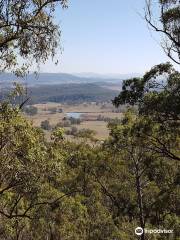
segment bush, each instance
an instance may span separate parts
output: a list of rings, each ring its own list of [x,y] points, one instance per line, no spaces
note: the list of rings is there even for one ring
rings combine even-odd
[[[92,139],[96,133],[94,130],[88,129],[83,129],[79,130],[79,131],[77,135],[79,137],[84,138],[88,138]]]
[[[78,130],[76,127],[72,127],[71,130],[71,135],[75,135],[74,136],[77,134]]]
[[[51,126],[48,120],[45,120],[41,122],[41,128],[45,130],[50,130],[51,128]]]
[[[78,129],[76,127],[72,127],[72,128],[66,131],[66,135],[71,135],[76,136],[78,133]]]

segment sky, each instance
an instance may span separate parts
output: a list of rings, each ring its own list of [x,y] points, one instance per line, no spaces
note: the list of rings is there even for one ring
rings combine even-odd
[[[45,65],[41,65],[41,71],[44,72],[86,73],[111,74],[121,74],[138,73],[142,74],[147,71],[153,66],[159,63],[169,61],[159,44],[160,39],[158,34],[149,30],[145,21],[142,17],[145,0],[69,0],[69,8],[65,10],[59,8],[56,13],[56,21],[60,25],[62,33],[61,36],[61,44],[63,51],[61,55],[58,49],[56,57],[60,63],[56,66],[50,59]]]

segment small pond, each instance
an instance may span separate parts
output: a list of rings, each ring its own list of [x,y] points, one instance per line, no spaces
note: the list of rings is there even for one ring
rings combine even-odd
[[[72,118],[70,117],[77,119],[79,119],[80,118],[82,114],[85,114],[81,112],[67,112],[66,114],[68,118]]]

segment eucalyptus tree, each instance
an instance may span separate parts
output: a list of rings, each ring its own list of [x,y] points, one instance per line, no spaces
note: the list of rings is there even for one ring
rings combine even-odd
[[[58,5],[63,8],[67,8],[68,0],[38,0],[34,1],[32,0],[28,1],[22,0],[6,0],[8,1],[1,0],[0,3],[0,71],[7,70],[13,71],[17,74],[21,74],[28,69],[29,66],[33,63],[39,64],[41,62],[45,62],[48,57],[54,57],[57,48],[60,44],[59,39],[61,32],[59,26],[55,22],[55,11],[61,11],[58,9]]]
[[[145,17],[146,20],[149,26],[154,30],[162,34],[162,42],[161,44],[165,52],[169,58],[175,62],[175,63],[180,64],[180,4],[179,0],[155,0],[157,1],[150,0],[146,0]]]

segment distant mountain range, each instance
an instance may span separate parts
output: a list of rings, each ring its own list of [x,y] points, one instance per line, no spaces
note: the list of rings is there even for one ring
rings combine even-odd
[[[1,73],[0,76],[0,86],[3,87],[7,87],[11,86],[13,81],[16,81],[27,84],[29,86],[50,85],[66,84],[73,83],[94,83],[105,84],[103,83],[111,84],[109,83],[116,84],[121,84],[122,80],[134,77],[141,76],[137,74],[126,74],[114,75],[112,74],[108,75],[104,75],[92,73],[81,73],[77,74],[57,73],[41,73],[37,75],[33,74],[28,74],[27,78],[21,79],[10,73]]]
[[[86,72],[84,73],[74,73],[75,76],[90,78],[99,78],[103,80],[112,79],[119,79],[123,80],[128,79],[135,77],[141,77],[142,75],[138,73],[122,74],[115,74],[111,73],[103,74],[91,73],[93,72],[86,73]]]
[[[58,73],[41,73],[37,75],[31,73],[25,78],[21,79],[10,73],[0,73],[0,89],[4,90],[0,92],[0,99],[4,99],[12,86],[12,82],[19,82],[23,84],[27,87],[28,91],[28,95],[30,98],[29,103],[56,102],[76,103],[91,102],[100,102],[111,101],[121,90],[123,80],[137,76],[132,74],[114,76],[116,75],[106,75],[87,73],[76,74]]]

